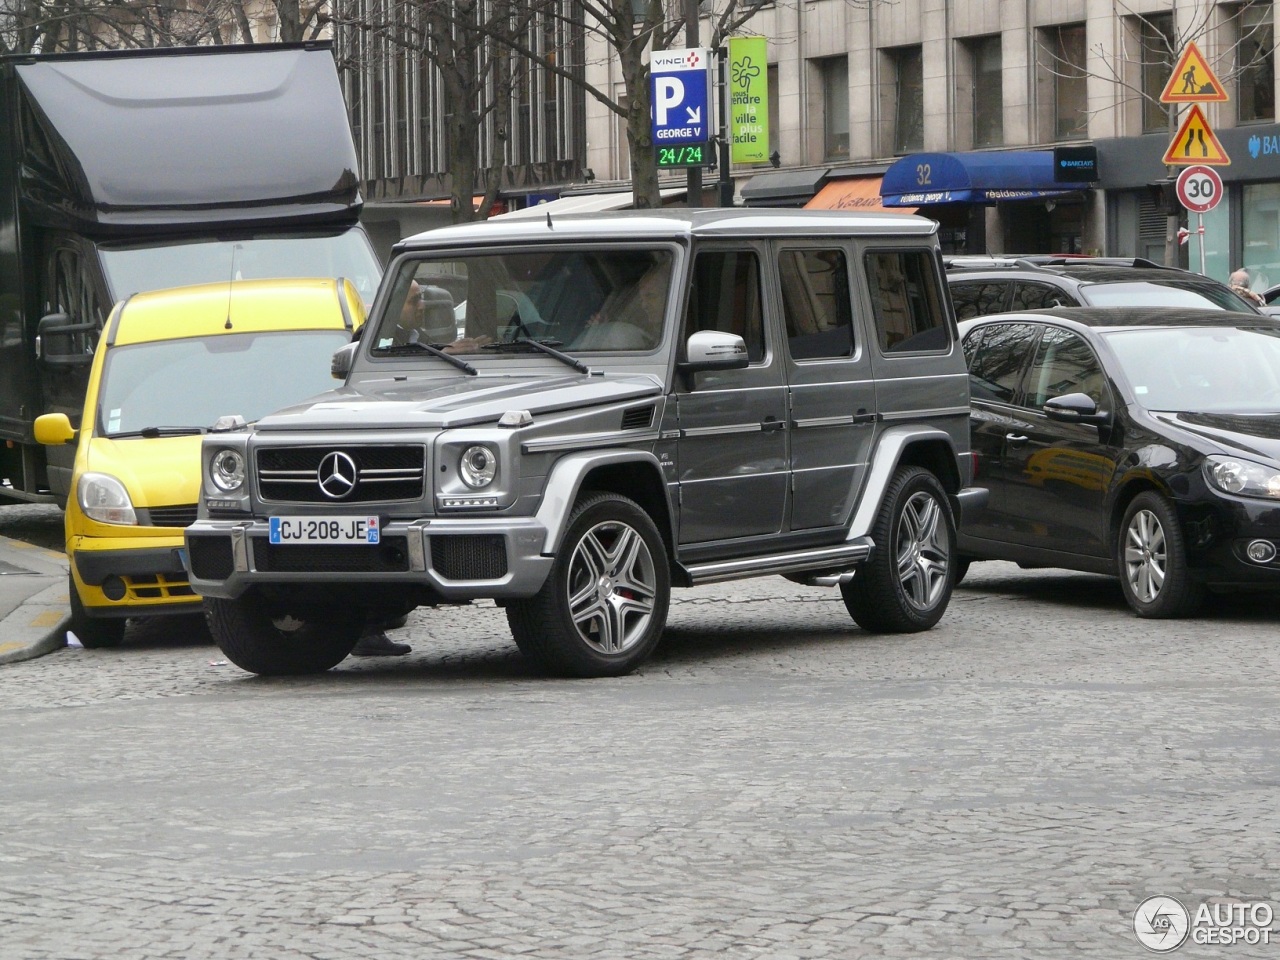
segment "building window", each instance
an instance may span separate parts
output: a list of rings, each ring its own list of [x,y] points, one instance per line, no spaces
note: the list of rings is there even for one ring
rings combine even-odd
[[[972,90],[973,144],[976,148],[1003,144],[1002,46],[999,34],[975,39],[967,44],[972,65]]]
[[[1169,114],[1167,106],[1160,102],[1160,97],[1173,70],[1176,44],[1173,27],[1173,15],[1169,14],[1148,14],[1137,18],[1139,22],[1138,34],[1143,98],[1142,111],[1142,133],[1160,133],[1169,131]]]
[[[889,51],[894,66],[895,80],[896,108],[894,118],[894,152],[900,154],[910,153],[923,149],[923,64],[922,49],[919,45]]]
[[[1271,2],[1252,2],[1241,6],[1238,18],[1238,37],[1237,57],[1240,68],[1238,87],[1238,118],[1240,122],[1271,121],[1275,119],[1274,85],[1274,32]]]
[[[1051,123],[1045,131],[1052,140],[1078,139],[1087,136],[1087,75],[1084,67],[1087,55],[1084,24],[1072,24],[1046,28],[1040,31],[1040,87],[1048,100],[1044,101],[1046,118],[1051,117]]]
[[[824,160],[847,159],[849,155],[849,130],[848,63],[847,57],[834,57],[819,61],[823,95],[824,139]]]

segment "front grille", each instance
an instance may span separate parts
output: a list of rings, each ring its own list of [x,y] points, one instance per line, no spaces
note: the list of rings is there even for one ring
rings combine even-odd
[[[126,587],[128,597],[134,599],[181,599],[195,596],[194,592],[187,582],[185,578],[177,579],[164,574],[154,574],[152,575],[136,575],[123,577]]]
[[[432,567],[445,579],[462,581],[471,580],[493,580],[505,576],[508,570],[505,538],[500,535],[438,535],[430,537]]]
[[[258,450],[256,456],[259,493],[264,500],[281,502],[341,504],[387,502],[421,499],[424,493],[426,448],[419,445],[280,447],[265,447]],[[326,455],[336,452],[347,455],[354,462],[357,473],[355,485],[344,497],[330,497],[320,486],[319,468]]]
[[[186,527],[194,523],[197,517],[197,504],[147,508],[145,512],[147,522],[142,524],[160,527]]]
[[[200,579],[211,580],[225,580],[233,573],[233,559],[231,538],[226,536],[201,536],[188,539],[189,562],[193,575]]]
[[[274,545],[262,538],[252,539],[255,568],[260,572],[299,573],[361,573],[404,572],[409,570],[407,537],[383,537],[379,545]]]

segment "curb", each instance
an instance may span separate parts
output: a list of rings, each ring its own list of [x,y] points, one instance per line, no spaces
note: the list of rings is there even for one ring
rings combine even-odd
[[[22,602],[3,622],[5,640],[0,641],[0,664],[36,658],[66,646],[66,632],[70,621],[67,588],[65,584],[54,584]]]

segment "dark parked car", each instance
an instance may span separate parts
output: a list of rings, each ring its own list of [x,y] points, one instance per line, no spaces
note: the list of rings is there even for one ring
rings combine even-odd
[[[1222,309],[1258,315],[1258,309],[1223,283],[1208,277],[1142,259],[1037,257],[1018,258],[990,257],[957,257],[946,259],[948,284],[958,320],[1018,310],[1032,310],[1062,306],[1138,306]]]
[[[1132,610],[1144,618],[1193,615],[1208,589],[1276,588],[1280,580],[1280,323],[1259,315],[1162,308],[1057,308],[969,320],[959,325],[971,379],[971,445],[976,457],[974,482],[990,489],[987,509],[980,517],[965,517],[957,539],[962,560],[1003,559],[1031,567],[1053,566],[1118,575]]]

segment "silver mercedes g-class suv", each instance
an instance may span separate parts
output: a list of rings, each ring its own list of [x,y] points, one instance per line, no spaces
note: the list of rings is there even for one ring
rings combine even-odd
[[[325,671],[346,657],[370,616],[388,618],[416,608],[491,597],[504,608],[518,649],[543,671],[570,676],[625,675],[649,656],[664,630],[671,588],[768,575],[839,588],[854,622],[871,631],[919,631],[934,626],[947,608],[955,578],[956,512],[981,506],[986,491],[970,486],[968,387],[932,221],[910,216],[764,210],[668,209],[646,212],[501,220],[435,230],[400,242],[361,336],[333,357],[333,372],[345,385],[248,425],[233,415],[204,437],[199,520],[186,530],[190,583],[204,597],[212,634],[230,661],[260,675]]]

